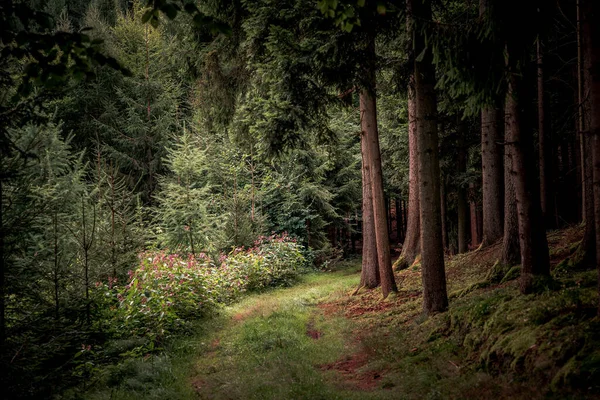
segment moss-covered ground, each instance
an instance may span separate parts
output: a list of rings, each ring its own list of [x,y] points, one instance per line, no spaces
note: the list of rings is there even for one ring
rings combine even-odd
[[[447,259],[447,274],[450,297],[450,311],[430,317],[422,315],[420,270],[418,264],[395,273],[400,291],[384,301],[377,290],[353,293],[359,280],[360,261],[342,263],[333,271],[306,275],[298,286],[250,296],[209,319],[198,321],[189,335],[175,340],[159,355],[127,360],[104,370],[88,389],[68,396],[93,399],[429,399],[507,399],[600,398],[600,319],[596,316],[598,300],[596,271],[576,268],[577,245],[582,233],[579,227],[549,233],[553,270],[552,279],[540,281],[535,294],[521,295],[518,290],[519,268],[504,268],[496,263],[500,249],[500,244]]]

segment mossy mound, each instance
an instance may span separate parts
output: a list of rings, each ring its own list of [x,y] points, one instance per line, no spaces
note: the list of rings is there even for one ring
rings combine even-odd
[[[415,398],[422,396],[437,398],[469,398],[470,394],[476,397],[486,393],[495,398],[600,398],[600,319],[598,315],[597,271],[572,268],[568,262],[576,253],[583,231],[580,226],[551,232],[548,237],[551,248],[552,277],[534,281],[534,294],[522,295],[519,291],[520,266],[507,266],[499,263],[501,243],[483,249],[447,258],[446,267],[450,302],[449,311],[430,317],[422,315],[420,265],[397,272],[400,293],[390,307],[359,315],[355,313],[350,317],[361,319],[373,333],[367,340],[370,350],[389,360],[391,369],[384,381],[403,393],[412,392]],[[344,307],[368,309],[375,298],[366,292],[361,298],[344,301]]]

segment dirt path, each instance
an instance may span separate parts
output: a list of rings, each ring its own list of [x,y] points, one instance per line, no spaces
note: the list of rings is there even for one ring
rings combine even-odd
[[[390,398],[389,386],[383,382],[384,371],[368,363],[372,355],[363,344],[357,323],[346,317],[343,311],[329,302],[348,297],[358,282],[357,268],[353,267],[343,271],[306,277],[305,282],[295,287],[254,296],[228,310],[229,322],[220,330],[212,334],[209,346],[199,355],[191,382],[200,399],[236,399],[240,398],[257,399],[345,399]]]

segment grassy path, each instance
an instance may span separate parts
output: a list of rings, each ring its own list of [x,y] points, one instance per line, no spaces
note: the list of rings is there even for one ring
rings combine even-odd
[[[103,381],[82,396],[87,399],[328,399],[358,399],[381,398],[373,388],[379,377],[377,372],[361,371],[367,360],[360,341],[356,339],[356,322],[346,318],[329,314],[318,305],[324,302],[347,297],[358,285],[360,266],[354,262],[335,272],[307,274],[297,286],[250,295],[238,303],[223,310],[215,317],[200,321],[189,334],[171,343],[161,355],[128,360],[111,368],[104,375]]]
[[[333,273],[309,275],[297,286],[250,297],[226,311],[231,318],[222,328],[214,332],[205,343],[195,364],[195,375],[191,380],[199,399],[362,399],[372,397],[376,393],[358,393],[356,389],[369,388],[372,380],[362,379],[356,374],[361,365],[361,344],[353,338],[353,322],[340,316],[324,316],[324,311],[318,307],[319,303],[332,298],[346,296],[358,283],[357,267]]]

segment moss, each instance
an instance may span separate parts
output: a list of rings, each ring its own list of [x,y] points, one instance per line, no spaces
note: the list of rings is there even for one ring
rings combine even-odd
[[[511,266],[504,264],[497,260],[489,271],[484,280],[491,283],[500,283],[506,275],[511,269]]]
[[[518,265],[516,266],[512,266],[505,274],[500,282],[502,284],[518,278],[520,276],[521,272],[521,267],[522,266]]]

